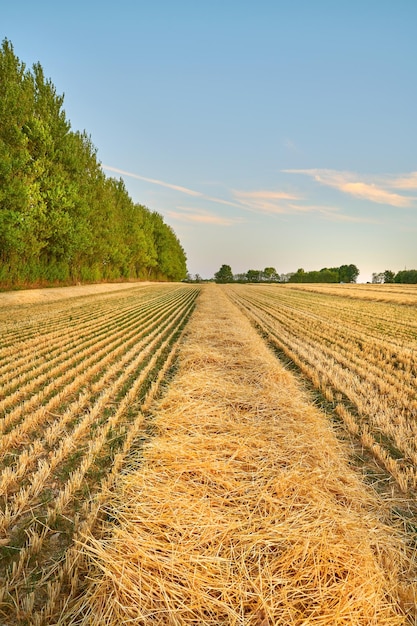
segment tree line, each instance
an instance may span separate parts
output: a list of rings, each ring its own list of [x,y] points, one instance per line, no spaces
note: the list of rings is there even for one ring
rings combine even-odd
[[[11,43],[5,38],[0,51],[0,287],[101,281],[123,279],[182,280],[186,275],[186,255],[172,228],[166,224],[160,214],[132,201],[122,181],[104,176],[96,150],[86,132],[73,131],[63,108],[64,96],[58,95],[50,79],[46,79],[39,62],[29,71],[15,54]]]
[[[231,266],[223,264],[214,276],[215,281],[219,283],[242,282],[252,283],[267,282],[313,283],[338,283],[342,282],[349,283],[355,283],[359,275],[359,269],[353,264],[339,266],[341,267],[324,268],[318,271],[306,271],[300,267],[296,272],[285,274],[279,274],[274,267],[268,267],[263,270],[249,270],[245,273],[239,274],[233,274]]]
[[[374,273],[372,275],[372,283],[377,284],[386,283],[409,284],[417,284],[417,270],[413,269],[409,270],[401,270],[396,273],[390,270],[385,270],[384,272]]]

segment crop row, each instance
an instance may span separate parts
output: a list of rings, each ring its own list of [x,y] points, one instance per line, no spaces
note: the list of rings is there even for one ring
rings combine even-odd
[[[342,294],[346,297],[350,298],[382,302],[393,302],[398,304],[417,305],[417,285],[413,284],[336,284],[306,283],[302,284],[287,283],[286,289],[293,289],[299,291],[306,291],[340,296]]]
[[[414,308],[394,302],[372,302],[360,297],[346,296],[342,288],[332,294],[313,292],[280,286],[232,286],[226,288],[229,296],[247,315],[272,344],[294,362],[333,406],[352,434],[359,437],[364,445],[382,462],[404,491],[417,488],[417,394],[416,380],[417,372],[417,321]]]
[[[0,616],[6,625],[17,619],[22,623],[49,624],[60,599],[76,592],[78,581],[75,543],[82,534],[96,526],[98,507],[124,467],[132,446],[138,447],[146,436],[146,408],[159,389],[174,361],[179,338],[195,304],[199,289],[188,285],[133,287],[122,294],[86,297],[49,306],[27,307],[26,316],[21,310],[16,318],[1,321],[4,340],[0,352],[1,366],[0,431],[0,547],[2,562],[0,574],[7,581],[0,592]]]

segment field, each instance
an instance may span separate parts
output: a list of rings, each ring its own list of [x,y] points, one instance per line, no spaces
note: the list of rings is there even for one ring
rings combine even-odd
[[[3,307],[0,312],[1,330],[0,382],[1,386],[0,455],[1,460],[0,493],[2,509],[0,520],[0,542],[2,553],[0,578],[7,581],[2,590],[0,615],[6,620],[11,616],[33,623],[50,623],[57,597],[76,584],[74,539],[94,526],[103,490],[111,485],[121,470],[132,447],[139,448],[146,433],[144,414],[154,395],[158,392],[174,361],[182,330],[193,309],[198,289],[188,286],[162,285],[133,287],[120,291],[54,301],[47,297],[47,303]]]
[[[370,285],[300,286],[287,285],[276,288],[269,286],[254,289],[236,286],[228,291],[229,295],[276,349],[290,359],[321,393],[344,422],[351,433],[382,462],[404,492],[417,489],[417,289],[413,286]]]
[[[0,304],[1,465],[0,576],[5,580],[0,599],[0,623],[45,625],[146,624],[266,626],[361,625],[415,625],[416,565],[414,554],[416,469],[417,363],[417,289],[383,286],[241,285],[142,285],[92,294],[74,291],[59,300]],[[358,466],[358,450],[364,449],[363,464]],[[365,482],[376,476],[371,487]]]

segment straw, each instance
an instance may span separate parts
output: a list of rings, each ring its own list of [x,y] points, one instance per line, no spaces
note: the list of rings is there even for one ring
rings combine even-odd
[[[129,473],[122,478],[116,491],[108,494],[107,512],[113,521],[105,526],[100,540],[88,535],[79,549],[86,562],[86,582],[83,595],[59,623],[99,625],[135,624],[174,626],[262,626],[359,625],[392,626],[412,623],[410,615],[415,602],[415,586],[409,581],[413,564],[400,531],[383,522],[387,511],[349,465],[346,451],[337,440],[324,415],[305,398],[291,374],[282,368],[240,313],[214,285],[204,290],[181,352],[180,368],[167,393],[154,410],[155,437],[144,447],[143,458],[131,458]]]

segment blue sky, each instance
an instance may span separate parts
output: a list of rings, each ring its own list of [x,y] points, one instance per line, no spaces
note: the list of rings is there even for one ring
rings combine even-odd
[[[208,278],[225,262],[235,273],[272,266],[282,273],[355,263],[361,271],[359,281],[370,280],[372,272],[417,268],[417,0],[256,0],[174,0],[120,0],[116,3],[105,0],[74,0],[70,3],[45,0],[1,0],[0,37],[11,40],[16,54],[29,67],[38,60],[60,94],[65,93],[64,108],[74,130],[88,131],[107,176],[122,177],[133,200],[161,213],[177,234],[187,254],[189,272]]]

